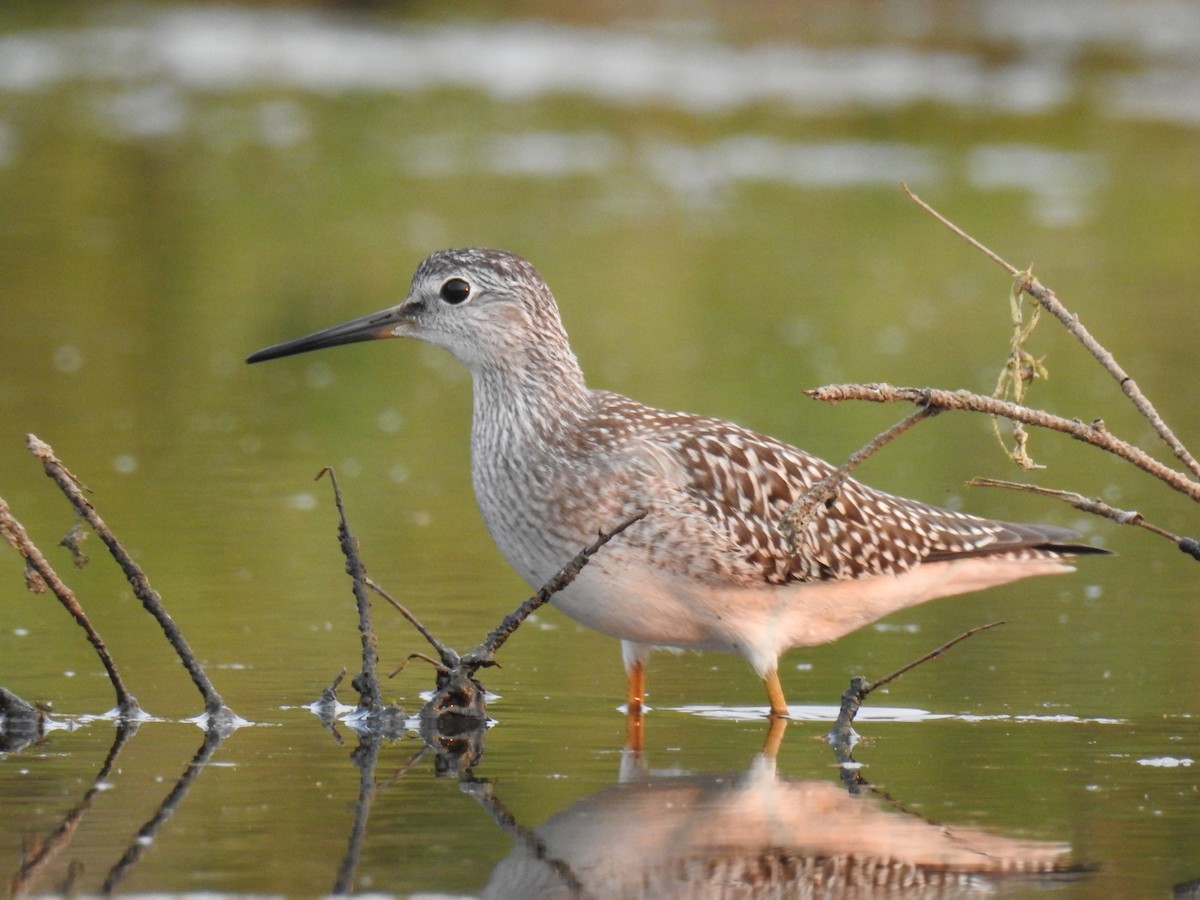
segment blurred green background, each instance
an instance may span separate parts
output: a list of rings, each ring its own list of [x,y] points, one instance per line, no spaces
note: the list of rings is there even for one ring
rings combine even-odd
[[[590,382],[668,408],[728,417],[839,462],[907,409],[813,403],[802,389],[845,380],[991,390],[1009,345],[1008,276],[919,211],[899,189],[902,181],[1014,264],[1030,266],[1115,354],[1185,441],[1195,442],[1200,230],[1200,10],[1172,2],[1009,3],[477,4],[7,5],[0,9],[0,492],[47,553],[73,522],[69,508],[23,448],[27,432],[52,444],[141,563],[235,710],[254,721],[291,723],[230,742],[245,777],[261,765],[274,791],[244,802],[275,821],[313,820],[263,853],[280,860],[328,823],[317,794],[278,791],[302,764],[322,765],[310,783],[352,777],[340,751],[304,717],[279,709],[310,701],[356,653],[357,637],[328,485],[311,481],[321,466],[336,467],[370,571],[450,644],[465,650],[527,593],[482,531],[468,480],[469,377],[446,353],[393,341],[245,367],[249,351],[399,302],[421,257],[444,246],[504,246],[533,260],[552,287]],[[1024,583],[904,612],[831,646],[792,652],[782,666],[793,703],[833,704],[851,673],[879,676],[969,627],[1002,617],[1010,623],[898,681],[886,702],[949,713],[1120,718],[1124,725],[919,723],[889,726],[880,748],[890,785],[931,816],[1070,842],[1102,870],[1081,892],[1156,892],[1200,874],[1195,765],[1137,766],[1138,755],[1198,759],[1195,565],[1160,540],[1027,496],[962,488],[971,475],[1016,478],[1102,497],[1178,532],[1196,534],[1194,506],[1127,466],[1060,436],[1035,434],[1031,452],[1047,469],[1022,474],[1003,458],[984,419],[947,415],[922,425],[867,463],[860,477],[884,489],[993,516],[1063,523],[1120,554],[1063,578]],[[535,823],[615,777],[623,681],[617,644],[546,610],[506,648],[487,763],[506,774],[522,813]],[[71,714],[107,710],[112,695],[83,638],[54,603],[25,594],[19,557],[4,550],[0,568],[0,684]],[[758,680],[735,658],[661,655],[651,665],[648,752],[677,753],[700,771],[743,768],[761,729],[671,711],[695,703],[738,709],[762,704]],[[176,719],[199,710],[191,685],[95,540],[83,572],[51,554],[94,618],[146,709]],[[1034,387],[1031,404],[1106,425],[1168,459],[1112,381],[1048,318],[1029,344],[1052,374]],[[366,867],[379,890],[479,889],[509,840],[485,822],[473,837],[426,822],[401,847],[438,846],[399,873],[386,852]],[[138,872],[142,889],[303,890],[303,865],[246,878],[234,837],[189,866],[159,847]],[[98,727],[53,741],[38,789],[16,778],[0,806],[28,810],[0,827],[0,855],[69,805],[61,771],[91,773]],[[138,736],[153,772],[182,768],[192,736]],[[381,649],[388,664],[421,647],[405,623],[379,610]],[[831,778],[824,753],[793,735],[783,762]],[[414,781],[402,802],[435,819],[446,791]],[[388,688],[411,708],[429,673],[411,669]],[[468,839],[490,849],[446,875]],[[94,839],[119,848],[139,816]]]

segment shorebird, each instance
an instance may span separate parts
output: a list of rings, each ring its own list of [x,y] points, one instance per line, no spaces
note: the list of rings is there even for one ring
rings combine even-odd
[[[781,531],[779,518],[809,487],[832,472],[834,467],[809,453],[727,421],[656,409],[612,392],[589,388],[567,338],[553,293],[529,261],[503,250],[469,248],[435,252],[418,265],[408,295],[397,306],[252,353],[251,363],[333,346],[382,338],[413,337],[448,350],[470,369],[473,386],[471,465],[474,492],[487,529],[506,560],[536,590],[602,530],[620,524],[644,509],[648,514],[607,545],[552,603],[582,624],[621,640],[630,711],[641,710],[647,652],[654,646],[731,652],[745,659],[764,683],[772,717],[786,716],[788,708],[778,675],[778,657],[787,649],[832,641],[894,611],[940,597],[974,591],[1031,576],[1071,571],[1074,555],[1105,552],[1073,541],[1075,533],[1061,528],[990,520],[879,492],[850,478],[808,521],[792,543]]]

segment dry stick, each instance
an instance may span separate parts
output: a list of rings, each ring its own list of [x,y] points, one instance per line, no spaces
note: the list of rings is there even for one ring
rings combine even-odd
[[[1200,502],[1200,483],[1153,458],[1139,448],[1114,436],[1100,420],[1089,423],[1057,416],[1017,404],[963,390],[953,391],[929,388],[897,387],[881,383],[829,385],[806,391],[807,396],[830,403],[852,400],[864,400],[883,403],[910,402],[947,410],[965,410],[1000,416],[1028,424],[1062,432],[1119,456],[1193,500]]]
[[[80,626],[84,629],[88,639],[97,653],[116,692],[118,714],[122,717],[135,717],[140,711],[135,697],[128,691],[104,642],[69,588],[65,585],[37,547],[33,544],[21,523],[13,517],[7,503],[0,497],[0,533],[26,561],[41,580],[41,590],[49,588]],[[29,587],[36,592],[40,592],[32,582]]]
[[[1200,541],[1194,538],[1182,537],[1145,520],[1140,512],[1118,509],[1099,499],[1086,497],[1079,493],[1046,488],[1030,484],[980,477],[975,477],[966,482],[967,487],[996,487],[1032,493],[1061,500],[1082,511],[1110,519],[1118,524],[1141,527],[1175,543],[1180,550],[1200,560]]]
[[[1083,325],[1077,315],[1072,313],[1060,302],[1052,291],[1041,284],[1032,274],[1018,269],[944,217],[909,189],[907,185],[902,184],[902,188],[913,201],[951,231],[987,256],[1015,277],[1021,277],[1020,287],[1060,320],[1072,335],[1076,337],[1110,375],[1115,379],[1134,405],[1151,424],[1162,439],[1193,474],[1200,478],[1200,464],[1176,436],[1135,382],[1116,361],[1110,352],[1099,343]]]
[[[600,531],[596,540],[590,545],[582,550],[564,566],[534,595],[525,600],[516,610],[506,616],[496,628],[491,631],[482,643],[468,654],[463,661],[465,665],[485,666],[494,664],[493,656],[529,615],[551,600],[554,595],[568,586],[578,575],[593,555],[612,539],[646,516],[649,511],[642,509],[608,532]]]
[[[924,405],[877,436],[853,454],[840,466],[828,475],[816,482],[785,510],[780,520],[779,526],[794,552],[798,552],[798,535],[804,531],[819,504],[830,505],[836,500],[842,485],[854,469],[883,446],[919,422],[940,413],[940,408]]]
[[[442,666],[451,669],[463,664],[471,670],[496,665],[493,656],[528,616],[552,599],[553,595],[567,587],[578,575],[591,557],[610,540],[647,515],[647,510],[641,510],[608,532],[600,531],[595,542],[582,550],[535,593],[508,615],[489,633],[482,643],[463,657],[442,643],[405,607],[385,590],[369,578],[365,580],[367,585],[400,612],[426,639],[438,653]],[[438,666],[438,661],[419,653],[412,653],[407,659],[419,658]],[[389,674],[395,675],[402,669],[402,665]]]
[[[371,622],[370,601],[365,588],[367,578],[365,568],[358,553],[358,543],[349,528],[340,490],[334,470],[328,466],[318,471],[317,479],[327,474],[331,482],[339,518],[338,536],[339,544],[346,559],[346,572],[351,575],[358,613],[362,650],[362,669],[352,680],[352,684],[360,695],[360,708],[376,712],[383,711],[383,701],[377,671],[377,641]]]
[[[859,710],[862,702],[872,691],[893,681],[917,666],[934,659],[940,658],[944,653],[957,644],[983,631],[1005,624],[1004,620],[975,627],[961,634],[937,648],[873,683],[869,682],[862,676],[856,676],[851,680],[850,687],[844,692],[838,717],[828,736],[829,741],[848,741],[852,723]]]
[[[380,585],[369,577],[364,577],[364,584],[394,607],[430,644],[437,652],[443,666],[451,667],[459,663],[459,657],[457,652],[443,644],[440,640],[429,631],[419,619]],[[410,654],[409,659],[416,658],[425,659],[438,666],[438,663],[419,653]],[[405,665],[401,666],[389,673],[389,677],[394,677]]]
[[[56,457],[52,447],[31,434],[27,438],[28,447],[33,455],[42,461],[46,474],[55,481],[71,503],[78,515],[86,521],[105,544],[127,578],[135,594],[147,611],[155,618],[203,697],[207,715],[225,720],[231,719],[233,715],[207,677],[197,658],[140,567],[136,564],[81,491],[78,481]]]

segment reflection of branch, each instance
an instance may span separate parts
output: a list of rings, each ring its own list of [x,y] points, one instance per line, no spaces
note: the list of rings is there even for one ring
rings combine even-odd
[[[337,895],[352,893],[354,874],[361,856],[371,804],[379,789],[397,781],[410,771],[427,753],[428,747],[423,746],[409,760],[406,764],[380,785],[376,785],[375,772],[383,735],[373,729],[359,732],[359,746],[351,753],[351,760],[360,772],[359,792],[347,852],[339,869],[337,878],[331,893]]]
[[[143,607],[156,619],[204,699],[207,714],[226,724],[235,718],[211,683],[183,635],[165,608],[160,597],[150,584],[146,575],[111,531],[81,490],[79,481],[58,459],[49,445],[30,433],[26,439],[31,453],[41,461],[47,474],[59,487],[69,500],[79,516],[87,522],[105,544],[122,570]]]
[[[122,717],[135,717],[139,711],[136,699],[127,689],[105,644],[71,591],[62,581],[37,547],[33,544],[21,523],[12,516],[8,504],[0,497],[0,533],[24,558],[29,569],[26,580],[28,587],[37,594],[48,587],[76,621],[85,630],[88,639],[97,653],[116,692],[118,713]]]
[[[109,872],[101,888],[101,894],[110,895],[114,893],[117,885],[128,873],[140,857],[143,850],[152,844],[161,825],[170,817],[186,795],[192,784],[229,732],[216,724],[211,719],[201,746],[170,793],[165,797],[157,811],[138,831],[134,839],[122,857]]]
[[[347,853],[339,869],[332,893],[336,895],[353,893],[354,873],[360,857],[371,806],[375,791],[375,771],[382,737],[375,731],[366,731],[359,734],[359,745],[350,756],[360,774],[359,792],[355,808],[355,816],[348,844]]]
[[[1075,336],[1118,384],[1141,414],[1148,420],[1162,439],[1193,474],[1200,478],[1200,464],[1174,434],[1136,383],[1120,366],[1110,352],[1099,343],[1083,325],[1078,316],[1072,313],[1060,302],[1052,291],[1045,287],[1029,273],[1023,273],[951,222],[914,194],[905,184],[901,186],[914,202],[957,235],[982,252],[1015,277],[1022,276],[1018,286],[1060,320],[1070,333]]]
[[[826,385],[806,392],[808,397],[832,403],[848,400],[863,400],[882,403],[909,402],[946,410],[966,410],[1000,416],[1028,424],[1062,432],[1091,445],[1115,454],[1194,500],[1200,501],[1200,483],[1152,458],[1141,449],[1112,435],[1101,420],[1085,423],[1077,419],[1067,419],[1024,406],[963,390],[953,391],[929,388],[897,387],[881,383]]]
[[[515,840],[526,848],[534,859],[542,862],[554,872],[572,896],[586,896],[583,883],[573,871],[569,862],[549,855],[546,843],[535,831],[519,824],[514,816],[494,794],[491,783],[477,782],[466,787],[466,792],[476,799],[491,816],[499,827],[513,836]]]
[[[137,730],[139,723],[137,719],[123,717],[118,723],[114,742],[91,786],[78,805],[66,815],[57,829],[41,845],[36,852],[23,859],[21,867],[9,884],[10,895],[16,896],[27,891],[38,874],[68,845],[84,814],[89,808],[96,795],[100,792],[124,745]]]

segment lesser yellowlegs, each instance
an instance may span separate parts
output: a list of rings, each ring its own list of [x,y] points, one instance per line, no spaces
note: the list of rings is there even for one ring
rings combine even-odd
[[[414,337],[447,349],[468,367],[473,378],[472,475],[476,498],[488,531],[505,558],[532,587],[539,587],[598,534],[644,509],[650,513],[607,546],[553,603],[570,617],[622,641],[631,710],[642,705],[645,657],[652,646],[728,651],[744,658],[764,682],[772,715],[786,715],[787,707],[777,672],[779,655],[790,648],[829,642],[900,608],[1037,575],[1070,571],[1071,556],[1102,551],[1072,542],[1073,531],[989,520],[886,494],[849,479],[831,505],[821,507],[798,536],[796,551],[779,529],[780,516],[808,487],[831,472],[832,466],[806,452],[725,421],[651,408],[619,394],[587,388],[549,288],[529,262],[503,250],[461,249],[436,252],[419,265],[407,297],[395,307],[255,352],[250,363],[342,344],[391,337]]]

